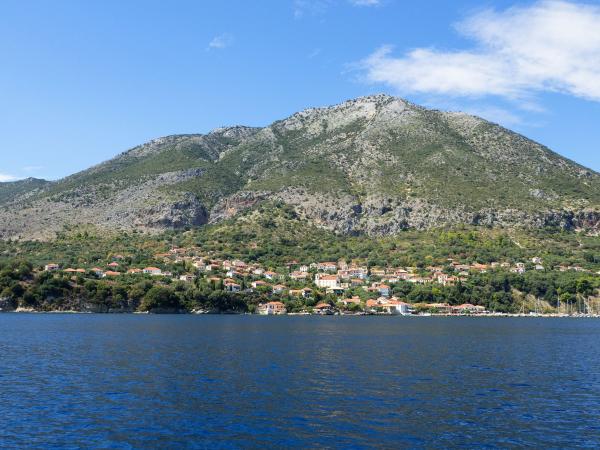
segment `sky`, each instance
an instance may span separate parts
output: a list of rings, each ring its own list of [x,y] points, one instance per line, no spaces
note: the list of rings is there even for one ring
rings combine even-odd
[[[472,113],[515,130],[588,167],[600,172],[600,0],[590,1],[372,0],[140,1],[128,0],[93,2],[59,0],[1,0],[0,11],[0,182],[30,177],[57,179],[87,168],[153,138],[177,133],[205,133],[219,126],[238,125],[264,126],[305,108],[330,105],[357,97],[381,92],[396,95],[427,107]]]

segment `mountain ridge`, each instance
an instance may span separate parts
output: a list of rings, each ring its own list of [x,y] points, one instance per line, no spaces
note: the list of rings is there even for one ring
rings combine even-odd
[[[463,224],[536,227],[555,226],[570,229],[584,228],[598,230],[600,219],[600,175],[519,134],[475,116],[463,113],[431,110],[385,94],[355,98],[329,107],[305,109],[265,127],[223,126],[208,133],[165,136],[134,147],[102,163],[57,181],[37,184],[34,189],[3,189],[0,185],[0,238],[49,238],[65,225],[92,224],[112,228],[154,231],[216,223],[263,201],[279,201],[293,206],[300,217],[339,233],[381,235],[397,233],[406,228],[422,229]]]

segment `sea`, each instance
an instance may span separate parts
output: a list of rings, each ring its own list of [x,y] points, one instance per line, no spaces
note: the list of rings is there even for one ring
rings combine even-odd
[[[600,448],[600,320],[579,318],[524,318],[336,316],[162,315],[25,314],[11,313],[0,315],[0,448],[78,449],[295,448]]]

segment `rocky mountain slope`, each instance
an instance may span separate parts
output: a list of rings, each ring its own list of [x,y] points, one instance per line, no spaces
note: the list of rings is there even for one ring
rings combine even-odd
[[[330,107],[305,110],[263,128],[235,127],[217,129],[205,135],[183,135],[160,138],[130,150],[109,161],[56,182],[25,182],[0,184],[0,238],[49,238],[66,225],[89,224],[115,229],[134,229],[148,231],[197,226],[235,216],[238,212],[264,201],[280,201],[293,206],[299,215],[320,226],[343,233],[392,234],[408,228],[422,229],[464,223],[490,226],[527,227],[600,228],[600,175],[575,163],[518,134],[474,116],[425,109],[395,97],[379,95],[360,98]]]

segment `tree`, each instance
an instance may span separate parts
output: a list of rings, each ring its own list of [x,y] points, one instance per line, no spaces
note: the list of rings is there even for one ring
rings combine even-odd
[[[157,309],[179,309],[181,305],[178,297],[175,293],[173,289],[162,286],[154,286],[146,293],[139,308],[144,311],[151,311]]]

